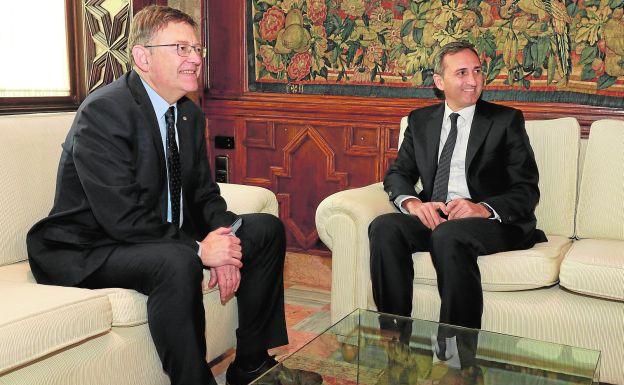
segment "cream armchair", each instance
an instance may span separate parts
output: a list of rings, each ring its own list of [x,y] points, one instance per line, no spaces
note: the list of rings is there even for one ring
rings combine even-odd
[[[580,143],[578,122],[573,117],[551,120],[527,121],[526,126],[539,169],[541,198],[536,213],[539,228],[547,234],[548,242],[536,244],[532,249],[481,256],[478,260],[484,293],[483,329],[487,330],[588,348],[602,350],[601,381],[624,385],[624,261],[624,218],[622,214],[624,156],[624,121],[598,121],[592,127],[583,175],[587,175],[580,187],[580,206],[576,209],[580,175],[579,156],[584,148]],[[321,202],[316,212],[316,224],[320,238],[332,252],[331,317],[335,322],[355,308],[375,309],[370,280],[368,226],[376,216],[397,210],[389,201],[381,183],[335,193]],[[429,253],[412,254],[415,276],[413,290],[413,318],[438,321],[440,302],[436,284],[436,274]],[[607,240],[590,239],[575,241],[575,233],[583,237],[611,239]],[[404,117],[401,123],[400,142],[408,120]]]
[[[21,385],[26,384],[49,385],[117,384],[138,385],[168,384],[169,380],[163,371],[148,330],[146,308],[147,297],[133,290],[115,289],[90,290],[36,284],[27,261],[25,237],[28,230],[37,220],[48,214],[53,202],[57,167],[62,143],[74,117],[74,113],[0,116],[0,142],[3,146],[0,155],[0,385]],[[211,290],[205,289],[203,300],[206,313],[207,360],[212,360],[234,346],[237,323],[236,299],[221,305],[217,287]],[[275,195],[268,190],[258,187],[228,184],[220,184],[221,190],[230,210],[240,214],[258,212],[278,215],[278,205]]]

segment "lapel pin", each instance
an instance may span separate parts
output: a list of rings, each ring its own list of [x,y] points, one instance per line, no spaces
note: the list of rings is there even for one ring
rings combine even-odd
[[[188,117],[184,116],[181,118],[185,121],[188,119],[186,118]]]

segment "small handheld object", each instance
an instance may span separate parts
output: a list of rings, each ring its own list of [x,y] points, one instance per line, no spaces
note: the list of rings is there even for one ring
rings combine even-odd
[[[240,227],[242,224],[242,217],[238,217],[230,226],[231,231],[231,235],[235,235],[237,231]]]

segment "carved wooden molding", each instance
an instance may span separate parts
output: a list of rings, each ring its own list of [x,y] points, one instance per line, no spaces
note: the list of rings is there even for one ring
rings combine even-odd
[[[291,177],[291,165],[294,154],[306,141],[310,140],[320,149],[326,160],[326,180],[339,182],[341,188],[346,188],[348,175],[344,172],[337,172],[335,169],[335,154],[329,145],[316,129],[309,125],[306,125],[283,150],[283,167],[271,167],[271,174],[274,187],[277,188],[277,178],[282,177]]]
[[[270,172],[273,191],[277,192],[277,198],[280,204],[280,216],[283,220],[286,226],[291,232],[299,245],[306,249],[312,248],[316,243],[318,239],[318,235],[315,228],[306,234],[301,228],[291,217],[291,198],[289,193],[285,193],[279,192],[279,178],[292,178],[292,160],[299,148],[309,140],[320,150],[320,154],[325,158],[325,180],[338,183],[339,190],[346,189],[348,182],[348,174],[344,172],[339,172],[335,170],[335,154],[329,145],[316,129],[307,124],[287,145],[283,150],[283,167],[272,166]]]
[[[104,85],[108,84],[126,72],[130,67],[126,50],[128,39],[132,10],[130,0],[119,0],[112,6],[108,0],[86,0],[84,4],[85,16],[85,44],[87,72],[87,89],[89,93]],[[111,11],[115,13],[111,16]]]
[[[219,99],[213,98],[206,103],[206,111],[210,114],[233,114],[239,116],[253,116],[257,118],[275,119],[280,118],[297,119],[301,124],[311,119],[352,124],[355,121],[384,124],[399,124],[401,117],[408,115],[411,110],[441,102],[435,99],[395,99],[329,96],[290,95],[247,93],[238,99]],[[587,137],[592,122],[601,119],[624,119],[624,110],[604,107],[588,106],[582,106],[573,104],[551,103],[497,102],[501,104],[520,109],[524,114],[526,119],[551,119],[570,116],[576,118],[580,123],[582,137]]]
[[[366,127],[349,125],[344,132],[344,148],[345,154],[357,156],[377,155],[381,140],[381,131],[379,127]],[[370,143],[371,140],[375,142]]]
[[[244,140],[245,146],[252,148],[261,148],[275,150],[275,122],[264,122],[266,121],[259,122],[251,120],[246,120],[245,123],[246,130],[246,134]],[[266,129],[264,137],[260,138],[256,137],[250,137],[249,133],[249,129],[250,125],[256,123],[262,123],[266,124]]]

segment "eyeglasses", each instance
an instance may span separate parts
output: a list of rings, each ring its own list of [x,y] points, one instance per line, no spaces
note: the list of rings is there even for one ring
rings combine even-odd
[[[150,45],[143,45],[147,48],[162,47],[171,47],[176,46],[177,54],[182,57],[186,57],[190,56],[192,52],[195,52],[199,57],[206,58],[207,48],[202,46],[197,46],[186,44],[176,44],[172,44]]]

